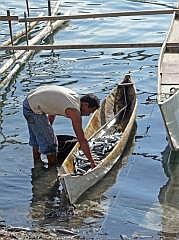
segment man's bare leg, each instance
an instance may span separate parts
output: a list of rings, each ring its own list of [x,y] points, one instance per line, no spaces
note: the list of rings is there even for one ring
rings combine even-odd
[[[48,154],[47,156],[48,162],[48,166],[50,167],[56,164],[57,164],[57,157],[56,153],[52,154]]]
[[[41,159],[41,155],[38,148],[33,147],[33,155],[34,161],[42,160]]]

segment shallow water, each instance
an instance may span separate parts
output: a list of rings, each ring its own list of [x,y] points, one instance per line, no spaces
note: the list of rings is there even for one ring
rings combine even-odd
[[[76,50],[42,51],[34,55],[25,65],[8,88],[0,91],[0,215],[2,222],[16,226],[44,226],[48,227],[59,226],[73,230],[86,239],[120,239],[120,235],[135,236],[139,239],[151,235],[150,239],[160,239],[161,236],[175,239],[177,232],[178,213],[177,192],[177,164],[173,164],[169,176],[166,168],[171,169],[170,165],[162,162],[164,151],[167,145],[164,126],[156,101],[157,75],[157,67],[160,48],[154,48],[139,49],[108,49]],[[46,213],[53,209],[55,193],[54,184],[56,180],[55,170],[50,172],[38,165],[34,166],[28,141],[27,127],[22,115],[22,102],[28,91],[42,84],[53,83],[69,87],[81,94],[93,92],[103,99],[112,87],[130,70],[135,81],[138,95],[138,102],[137,127],[132,147],[129,143],[128,151],[123,159],[113,169],[108,176],[93,189],[89,190],[82,198],[74,211],[62,216],[51,218]],[[165,15],[143,16],[99,19],[93,20],[75,20],[70,22],[53,36],[55,42],[60,44],[99,43],[124,43],[147,42],[162,42],[169,26],[170,16]],[[64,13],[70,10],[71,14],[82,13],[92,13],[160,9],[164,9],[174,5],[173,0],[153,1],[90,1],[73,1],[63,2],[61,8]],[[6,14],[6,10],[10,9],[12,14],[22,15],[26,8],[24,0],[17,1],[13,0],[5,2],[0,0],[0,14]],[[57,134],[73,134],[70,122],[62,118],[57,118],[54,127]],[[40,12],[47,12],[45,1],[38,1],[30,0],[31,15],[36,15]],[[0,43],[8,39],[8,24],[0,21]],[[0,52],[1,63],[7,58],[8,53]],[[20,27],[15,23],[12,30],[16,32]],[[84,117],[84,126],[87,121]]]

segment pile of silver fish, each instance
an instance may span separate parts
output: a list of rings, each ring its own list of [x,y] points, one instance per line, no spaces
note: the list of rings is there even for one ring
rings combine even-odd
[[[122,133],[116,132],[116,133],[109,135],[105,135],[100,137],[94,138],[91,139],[89,143],[93,159],[94,159],[97,164],[109,154],[116,144],[116,143],[120,138]],[[79,150],[75,155],[76,159],[75,157],[76,174],[83,174],[87,172],[91,167],[91,165],[89,161],[81,150]]]

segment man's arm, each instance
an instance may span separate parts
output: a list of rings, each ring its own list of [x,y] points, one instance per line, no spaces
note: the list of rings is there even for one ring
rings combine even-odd
[[[79,110],[73,109],[67,109],[66,112],[67,117],[69,117],[71,119],[73,128],[77,137],[78,140],[80,144],[80,148],[91,163],[91,168],[94,168],[96,165],[92,157],[90,149],[88,143],[87,139],[85,137],[84,132],[82,126],[82,121]]]

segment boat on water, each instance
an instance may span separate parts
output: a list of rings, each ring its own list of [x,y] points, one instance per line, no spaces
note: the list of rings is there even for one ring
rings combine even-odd
[[[164,122],[170,147],[174,150],[179,150],[179,44],[179,15],[177,11],[174,11],[171,22],[169,30],[166,38],[162,46],[159,59],[158,70],[158,95],[157,100]]]
[[[137,107],[136,91],[134,82],[131,79],[131,75],[125,75],[124,79],[114,87],[102,102],[100,108],[93,114],[88,123],[85,130],[85,135],[88,140],[93,157],[95,159],[97,166],[92,169],[89,161],[79,148],[79,143],[76,143],[64,161],[62,165],[58,170],[58,178],[68,196],[70,203],[76,203],[80,196],[88,189],[94,185],[108,173],[123,153],[130,136],[135,123]]]

